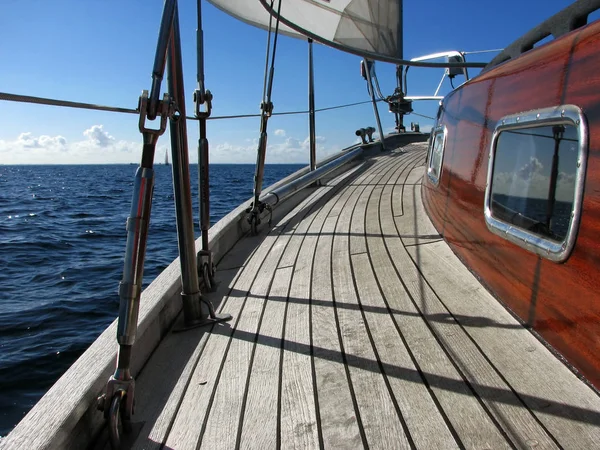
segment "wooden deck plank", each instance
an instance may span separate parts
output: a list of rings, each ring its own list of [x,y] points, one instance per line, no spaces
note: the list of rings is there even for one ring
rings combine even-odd
[[[166,446],[174,449],[181,448],[196,448],[197,444],[200,439],[204,422],[208,411],[214,389],[216,389],[223,356],[227,352],[233,328],[228,324],[215,327],[212,332],[190,381],[189,385],[167,439]],[[255,276],[278,236],[270,234],[264,241],[248,264],[244,267],[242,275],[235,285],[235,294],[228,296],[226,302],[227,312],[233,315],[235,323],[239,320],[241,311],[244,304],[245,295],[239,294],[250,289]]]
[[[280,373],[280,345],[274,345],[275,341],[280,343],[282,339],[285,315],[285,302],[278,300],[273,301],[269,298],[287,298],[293,270],[291,266],[276,271],[266,304],[263,321],[259,333],[247,393],[245,411],[240,432],[240,448],[251,449],[269,449],[277,447],[278,439],[278,423],[279,419],[278,408]]]
[[[246,389],[254,346],[254,339],[259,328],[266,297],[268,296],[272,280],[279,261],[290,239],[290,235],[280,235],[264,261],[253,282],[244,302],[243,309],[235,328],[216,388],[206,424],[205,432],[201,439],[201,443],[205,448],[216,449],[227,449],[234,448],[236,444],[244,394]],[[241,295],[245,294],[240,290]]]
[[[421,203],[419,179],[423,176],[424,151],[412,144],[404,154],[379,154],[350,172],[316,188],[296,206],[290,206],[269,234],[240,241],[220,265],[230,268],[218,292],[226,311],[234,314],[234,323],[216,327],[211,334],[200,330],[168,336],[156,352],[159,363],[143,372],[139,381],[169,375],[156,391],[140,394],[138,401],[144,412],[136,418],[145,422],[135,448],[248,448],[505,448],[594,448],[600,440],[600,397],[580,381],[494,299],[460,263],[429,222]],[[169,352],[177,355],[168,366]],[[245,258],[253,244],[257,249]]]
[[[416,245],[438,241],[443,239],[426,215],[421,198],[421,185],[405,185],[402,193],[403,215],[394,218],[399,233],[405,246]]]
[[[600,443],[600,399],[591,389],[577,380],[576,376],[537,339],[511,316],[480,284],[475,278],[458,260],[448,246],[431,243],[431,247],[409,250],[413,259],[419,257],[420,267],[431,286],[437,291],[443,290],[444,303],[453,315],[465,328],[522,399],[561,445],[565,448],[593,448]]]
[[[403,172],[399,172],[394,180],[393,187],[393,205],[392,210],[394,215],[402,216],[403,212],[403,191],[404,187],[403,183],[404,179],[403,176]],[[423,155],[419,152],[414,151],[406,156],[408,161],[412,162],[411,168],[414,167],[415,161],[419,161],[423,159]]]
[[[359,180],[366,176],[369,172],[365,170],[367,165],[363,163],[334,179],[329,181],[319,189],[324,195],[335,189],[336,193],[339,190],[340,186],[345,186],[354,180]],[[304,238],[303,234],[295,234],[290,242],[289,246],[292,250],[286,252],[280,262],[279,267],[288,267],[293,265],[297,257],[297,252]],[[317,209],[312,214],[317,214]]]
[[[394,258],[403,251],[402,242],[398,236],[392,213],[393,201],[398,191],[394,189],[391,195],[384,195],[381,199],[379,219],[381,229],[375,221],[367,221],[368,231],[385,236],[383,240],[373,240],[369,249],[377,277],[397,323],[415,359],[437,402],[443,410],[462,445],[467,448],[509,448],[503,436],[472,392],[468,384],[460,374],[426,322],[422,319],[421,312],[417,306],[418,297],[413,299],[399,278],[393,262]],[[414,376],[409,372],[397,371],[397,377],[401,379]],[[399,272],[402,277],[405,273]]]
[[[205,328],[196,328],[183,333],[169,333],[165,338],[152,357],[152,362],[136,381],[137,386],[135,423],[143,423],[138,439],[134,442],[132,449],[138,450],[147,449],[159,449],[165,440],[186,390],[188,382],[205,345],[208,335]],[[216,292],[210,294],[208,298],[226,295],[228,290],[233,287],[241,272],[237,268],[226,271],[219,271],[219,283]],[[182,323],[182,316],[175,327],[180,327]],[[164,373],[169,373],[170,377],[165,377]]]
[[[520,407],[519,400],[470,339],[456,321],[448,316],[448,312],[438,298],[421,277],[405,247],[396,241],[394,245],[389,246],[392,253],[392,260],[410,293],[444,347],[483,402],[491,416],[508,439],[518,446],[526,446],[529,441],[535,441],[547,448],[556,448],[553,440],[525,408]],[[430,317],[444,317],[448,320],[430,320]]]
[[[380,195],[373,195],[369,201],[365,217],[368,249],[367,254],[353,256],[353,268],[362,308],[380,359],[388,376],[389,382],[410,431],[415,444],[419,448],[453,448],[458,447],[450,430],[416,367],[405,340],[389,312],[389,301],[383,296],[379,286],[380,281],[375,277],[372,260],[380,268],[380,259],[386,260],[387,256],[379,223]],[[392,376],[388,372],[393,373],[399,371],[408,375],[404,379]],[[385,283],[388,277],[397,278],[395,273],[384,273],[381,283]],[[383,195],[392,191],[390,186],[386,186],[380,191]]]
[[[201,436],[203,426],[214,391],[217,387],[215,383],[221,368],[221,361],[228,348],[232,331],[230,324],[216,326],[212,332],[196,369],[190,380],[188,389],[182,402],[167,439],[166,444],[172,448],[185,448],[195,446]],[[239,320],[239,314],[242,309],[245,297],[243,293],[249,290],[255,277],[272,247],[277,240],[279,234],[269,234],[244,266],[232,292],[223,302],[226,306],[227,312],[233,315],[235,321]],[[292,218],[317,196],[321,195],[323,191],[317,191],[308,199],[302,202],[280,221],[275,228],[280,232],[284,230],[283,226],[289,222]],[[261,236],[246,238],[252,240],[260,240]]]
[[[340,332],[356,400],[360,413],[360,420],[363,427],[367,445],[377,448],[410,448],[410,441],[404,433],[402,425],[379,368],[378,363],[372,349],[358,305],[357,297],[350,268],[350,243],[348,233],[352,233],[351,224],[354,210],[362,198],[365,206],[374,183],[357,192],[359,197],[354,205],[350,202],[339,216],[333,244],[332,261],[332,271],[335,300],[353,308],[336,308]]]
[[[360,448],[362,441],[351,394],[349,387],[338,337],[337,328],[333,306],[333,290],[331,280],[331,252],[337,215],[326,220],[316,247],[312,285],[311,301],[312,305],[312,342],[314,350],[313,357],[315,372],[315,382],[318,393],[318,401],[323,439],[323,443],[326,448]],[[336,205],[341,204],[346,205],[349,198],[356,188],[353,186],[345,191]]]
[[[312,270],[312,259],[317,237],[311,233],[309,228],[300,249],[293,275],[289,296],[296,300],[288,303],[283,352],[281,392],[281,442],[285,443],[287,448],[301,449],[319,448],[318,428],[313,388],[311,357],[310,352],[310,322],[309,311],[310,281]],[[324,221],[322,209],[318,215]],[[317,226],[319,219],[312,222]]]
[[[404,184],[407,185],[420,185],[425,174],[426,168],[424,165],[416,165],[410,172]]]

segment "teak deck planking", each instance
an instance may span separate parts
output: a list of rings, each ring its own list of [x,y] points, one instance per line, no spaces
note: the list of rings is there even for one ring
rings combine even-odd
[[[140,393],[135,421],[143,424],[134,448],[210,449],[243,448],[516,448],[535,446],[542,448],[593,448],[600,440],[600,398],[497,302],[458,260],[446,243],[437,238],[425,215],[416,184],[424,172],[425,144],[410,144],[405,151],[379,155],[311,192],[301,204],[277,218],[271,231],[238,242],[246,251],[232,251],[220,265],[229,269],[218,272],[222,283],[210,297],[225,312],[233,313],[234,321],[210,329],[170,334],[153,355],[135,385]]]

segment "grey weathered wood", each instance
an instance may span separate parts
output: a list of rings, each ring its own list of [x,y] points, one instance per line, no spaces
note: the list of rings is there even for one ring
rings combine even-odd
[[[359,186],[348,186],[339,196],[338,200],[330,211],[319,236],[314,258],[314,270],[312,276],[312,336],[314,352],[315,384],[318,391],[318,400],[323,441],[326,448],[358,448],[362,442],[346,374],[339,342],[335,318],[331,277],[331,257],[333,237],[339,213],[348,206],[348,201]],[[383,165],[380,163],[369,172],[381,171]],[[354,184],[361,184],[360,179]]]
[[[403,181],[405,176],[406,170],[401,170],[403,171],[398,171],[393,181],[393,214],[399,216],[403,215],[403,194],[404,186]],[[405,156],[409,170],[412,168],[415,161],[420,161],[423,157],[417,152],[413,152]]]
[[[328,448],[358,448],[361,444],[360,432],[356,418],[356,413],[352,400],[338,338],[337,328],[334,312],[331,277],[331,254],[333,238],[337,216],[327,218],[319,238],[315,254],[314,269],[312,276],[312,319],[315,373],[316,377],[315,384],[318,391],[318,398],[321,424],[324,445]],[[341,197],[343,205],[355,189],[347,189]]]
[[[208,410],[209,405],[213,398],[213,391],[218,388],[216,381],[221,368],[222,359],[228,347],[232,330],[227,325],[216,328],[221,332],[212,333],[200,360],[197,369],[191,377],[190,384],[167,440],[167,446],[174,448],[185,448],[195,445],[201,438],[201,429],[200,423],[204,424]],[[232,292],[227,298],[226,304],[228,312],[241,321],[239,314],[243,307],[246,295],[262,265],[280,236],[276,234],[269,234],[265,239],[246,265]],[[295,210],[281,219],[280,224],[288,223],[299,211],[304,209],[305,201],[296,206]],[[313,198],[320,194],[313,193]],[[280,260],[276,258],[275,265]],[[289,236],[285,236],[286,241]]]
[[[600,442],[600,398],[586,386],[536,338],[522,326],[487,292],[444,243],[437,243],[421,248],[411,248],[409,252],[414,260],[419,256],[421,269],[428,281],[436,291],[443,292],[444,303],[457,320],[477,343],[527,405],[564,448],[595,448]]]
[[[178,295],[176,264],[155,281],[159,286],[145,292],[144,317],[154,317],[141,327],[148,356],[154,347],[148,343],[162,341],[137,379],[137,413],[133,421],[139,436],[133,448],[277,448],[361,448],[365,442],[372,448],[481,448],[536,447],[594,448],[600,440],[600,398],[494,300],[438,237],[422,206],[419,181],[423,174],[424,144],[410,144],[405,154],[375,153],[370,160],[328,180],[325,186],[308,189],[276,209],[274,217],[275,226],[270,232],[236,241],[246,225],[232,222],[215,228],[215,236],[233,242],[218,244],[220,286],[208,298],[235,317],[231,324],[164,336],[180,307],[163,295]],[[89,440],[81,426],[59,428],[69,413],[60,411],[39,428],[31,420],[42,420],[36,411],[29,415],[27,430],[40,429],[46,434],[24,437],[23,429],[0,444],[2,448],[62,448]],[[87,389],[100,389],[114,362],[114,324],[77,364],[88,364],[97,358],[106,373],[82,379]],[[88,409],[73,416],[74,423],[90,422],[97,429],[101,415]],[[71,408],[94,401],[75,395]],[[63,387],[81,383],[68,373]],[[55,400],[51,392],[46,401]]]
[[[467,448],[508,448],[504,439],[479,402],[474,396],[437,339],[420,315],[418,304],[413,303],[395,269],[393,259],[403,251],[402,242],[398,236],[391,211],[396,189],[393,195],[382,195],[379,218],[381,223],[381,230],[377,221],[367,221],[367,228],[370,233],[384,235],[384,241],[376,239],[369,242],[369,249],[377,278],[380,282],[384,295],[388,302],[394,317],[425,379],[431,388],[432,394],[440,405],[462,444]],[[414,377],[414,373],[404,370],[395,370],[395,377],[402,379]],[[414,301],[419,302],[419,298],[415,296]],[[404,271],[399,273],[404,278]]]
[[[263,321],[259,332],[249,385],[247,391],[247,400],[240,438],[240,449],[265,449],[276,448],[278,439],[277,431],[279,418],[278,411],[278,405],[280,374],[280,345],[273,345],[281,342],[285,316],[285,300],[289,291],[289,286],[293,270],[292,267],[277,269],[265,308]]]
[[[443,239],[426,215],[421,198],[421,185],[408,185],[404,187],[402,195],[403,215],[394,218],[395,220],[398,232],[405,246],[416,245],[438,241]]]
[[[392,260],[402,277],[410,293],[417,301],[417,305],[455,363],[469,381],[482,400],[491,415],[506,435],[517,445],[524,445],[523,436],[540,443],[551,449],[554,444],[542,427],[534,420],[526,408],[519,407],[519,400],[478,349],[458,324],[448,315],[448,311],[421,277],[415,265],[403,245],[398,245],[392,255]],[[447,320],[429,320],[430,317],[441,317]],[[419,252],[420,247],[414,249]]]
[[[260,268],[243,305],[243,310],[237,323],[216,388],[204,435],[201,439],[201,443],[205,448],[220,449],[234,448],[236,442],[243,397],[245,392],[252,351],[254,347],[254,337],[258,329],[259,321],[275,270],[289,240],[290,235],[282,235],[276,241]]]
[[[190,378],[208,338],[207,327],[193,329],[182,333],[172,333],[168,334],[151,358],[147,367],[140,375],[136,382],[136,413],[133,418],[134,424],[143,424],[138,438],[132,447],[134,449],[159,449],[165,440],[172,421],[178,411],[179,405],[185,393]],[[241,271],[234,269],[219,272],[220,283],[216,292],[212,293],[207,296],[209,300],[221,297],[233,286]],[[175,328],[183,326],[183,317],[180,316]]]
[[[391,398],[384,381],[379,373],[379,368],[368,337],[360,311],[356,308],[357,300],[350,268],[350,245],[348,233],[352,233],[351,220],[353,216],[354,206],[358,209],[362,199],[365,206],[375,180],[380,181],[378,176],[371,181],[371,185],[355,192],[356,200],[346,205],[339,218],[333,243],[332,260],[332,272],[334,292],[336,302],[341,302],[352,307],[336,308],[339,323],[340,333],[345,351],[354,393],[367,443],[376,448],[409,448],[409,442],[405,434]]]
[[[385,284],[389,277],[396,278],[394,273],[381,273],[381,279],[376,278],[372,264],[381,269],[382,262],[390,264],[385,248],[379,224],[379,210],[382,196],[372,196],[369,202],[365,218],[369,254],[353,256],[354,273],[359,294],[373,338],[376,343],[380,359],[392,374],[387,375],[400,408],[404,416],[416,446],[422,448],[453,448],[457,445],[416,367],[407,349],[402,343],[402,333],[389,313],[390,304],[395,299],[387,299],[383,294],[386,290],[380,290],[378,283]],[[405,379],[393,376],[393,370],[401,370],[407,375]],[[387,185],[381,192],[384,196],[392,190]],[[416,409],[413,405],[420,405]]]
[[[423,176],[425,176],[426,167],[422,165],[418,165],[413,168],[412,169],[404,184],[407,185],[414,184],[420,185],[423,179]]]

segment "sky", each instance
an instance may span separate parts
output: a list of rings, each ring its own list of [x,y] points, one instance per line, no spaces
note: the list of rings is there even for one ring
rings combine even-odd
[[[0,92],[28,95],[130,108],[136,108],[140,91],[151,88],[151,75],[163,1],[157,0],[0,0]],[[138,129],[138,116],[0,101],[0,164],[69,164],[138,163],[141,155],[141,136]],[[404,1],[404,56],[410,58],[447,50],[472,51],[502,48],[571,2],[563,0],[506,0],[501,4],[478,0],[434,1]],[[237,21],[203,0],[206,87],[214,94],[213,115],[258,114],[262,93],[267,32]],[[369,100],[366,83],[360,75],[360,57],[315,44],[314,51],[316,108]],[[306,41],[281,36],[278,42],[272,100],[275,112],[307,110],[308,53]],[[208,124],[211,163],[255,163],[260,122],[258,118],[213,121]],[[371,104],[317,113],[316,128],[319,159],[354,144],[356,128],[376,125]],[[269,121],[267,163],[306,163],[308,159],[308,119],[306,115],[272,117]],[[196,86],[196,0],[180,0],[179,5],[187,112],[193,116],[192,93]],[[408,95],[433,95],[444,69],[411,68],[408,79]],[[395,87],[395,66],[377,62],[377,73],[384,95],[390,95]],[[190,162],[197,162],[198,123],[190,120],[187,125]],[[414,112],[435,117],[437,101],[413,103]],[[395,123],[385,104],[379,104],[384,133],[392,131]],[[159,139],[155,161],[162,162],[170,144],[167,132]],[[404,123],[418,122],[426,132],[431,127],[433,120],[407,115]],[[467,56],[470,61],[489,61],[495,54]],[[452,89],[446,80],[440,93],[445,94]],[[462,83],[465,78],[457,77],[455,82]],[[166,75],[162,92],[166,91]]]

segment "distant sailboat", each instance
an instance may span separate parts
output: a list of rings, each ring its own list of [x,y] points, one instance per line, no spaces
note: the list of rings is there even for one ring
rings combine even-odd
[[[168,166],[169,165],[168,152],[169,151],[165,150],[165,159],[164,164]]]

